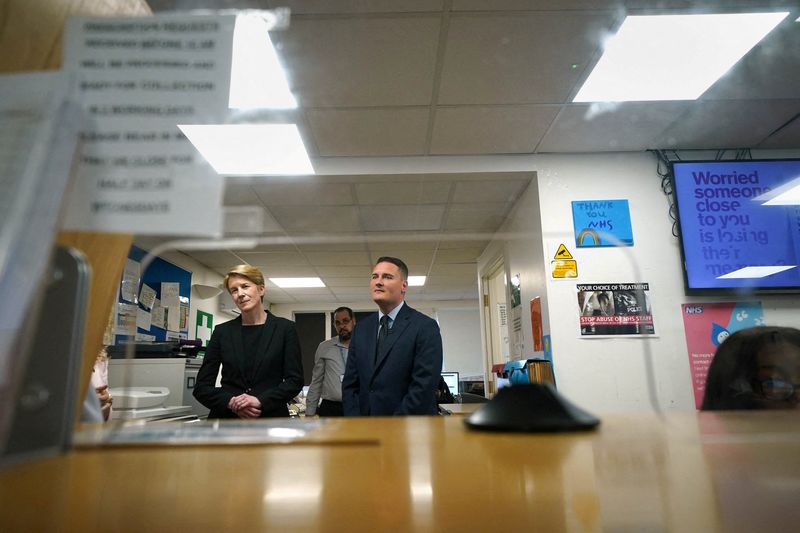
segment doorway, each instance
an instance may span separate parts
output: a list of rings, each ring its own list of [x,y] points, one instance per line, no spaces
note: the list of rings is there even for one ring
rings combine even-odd
[[[510,357],[508,327],[507,300],[507,278],[504,260],[501,255],[488,270],[488,274],[482,277],[483,295],[483,318],[484,336],[486,340],[485,361],[485,370],[487,377],[487,389],[490,396],[497,392],[497,376],[491,371],[494,365],[507,363]]]

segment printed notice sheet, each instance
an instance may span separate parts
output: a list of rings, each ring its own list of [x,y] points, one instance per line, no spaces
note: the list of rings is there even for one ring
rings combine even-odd
[[[67,207],[65,228],[69,229],[147,234],[195,235],[220,235],[222,222],[220,205],[223,180],[205,161],[180,131],[176,124],[222,123],[227,115],[234,15],[171,15],[149,17],[99,18],[74,17],[68,20],[65,35],[64,69],[78,74],[81,102],[88,116],[81,137],[81,152],[76,173],[76,182]]]
[[[648,283],[595,283],[595,284],[577,284],[577,296],[580,319],[580,334],[583,338],[609,336],[654,336],[656,332],[652,312]]]
[[[139,303],[148,309],[152,309],[153,307],[156,295],[156,292],[153,288],[146,284],[142,284],[139,296]]]

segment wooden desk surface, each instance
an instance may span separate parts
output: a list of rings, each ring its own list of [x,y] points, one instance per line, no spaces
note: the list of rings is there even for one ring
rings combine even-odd
[[[800,523],[800,412],[753,412],[716,414],[672,413],[663,420],[652,414],[606,416],[596,432],[540,435],[475,433],[464,428],[463,417],[330,420],[302,444],[283,445],[90,449],[0,470],[0,531],[283,531],[292,530],[377,531],[791,531]]]

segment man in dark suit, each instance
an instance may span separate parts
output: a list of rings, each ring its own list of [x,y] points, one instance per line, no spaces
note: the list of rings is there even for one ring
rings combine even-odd
[[[303,387],[303,375],[299,341],[293,322],[268,313],[262,305],[265,290],[263,274],[256,268],[249,265],[239,265],[231,270],[225,278],[224,283],[241,313],[240,317],[217,326],[212,333],[192,394],[205,406],[210,409],[209,418],[228,418],[289,417],[288,404]],[[221,387],[214,387],[220,364],[222,368]]]
[[[380,257],[373,269],[370,287],[373,300],[379,307],[379,311],[358,323],[352,335],[342,389],[343,413],[348,416],[433,415],[438,413],[435,392],[441,373],[443,358],[441,336],[437,322],[405,304],[404,299],[407,288],[408,268],[402,260],[391,257]]]

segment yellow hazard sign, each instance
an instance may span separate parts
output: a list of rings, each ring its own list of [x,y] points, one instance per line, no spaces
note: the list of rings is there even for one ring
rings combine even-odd
[[[559,247],[554,257],[554,259],[558,260],[573,259],[573,257],[568,250],[562,242]]]
[[[578,275],[577,261],[573,259],[567,259],[565,260],[557,260],[551,261],[551,265],[552,277],[557,279],[566,278],[576,278]]]

